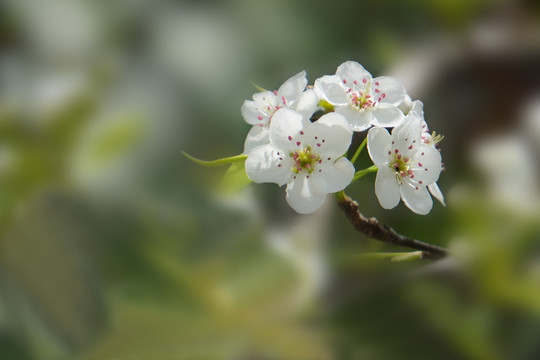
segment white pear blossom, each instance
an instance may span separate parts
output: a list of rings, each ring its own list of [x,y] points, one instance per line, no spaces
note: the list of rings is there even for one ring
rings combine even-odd
[[[368,150],[371,158],[378,168],[375,186],[375,193],[382,207],[386,209],[391,209],[398,205],[401,197],[407,206],[415,213],[424,215],[430,212],[433,202],[426,187],[436,182],[442,169],[440,152],[433,146],[422,142],[423,129],[422,131],[423,119],[415,112],[411,111],[407,116],[403,124],[393,129],[392,134],[382,127],[373,127],[368,134]]]
[[[375,78],[358,63],[351,61],[347,61],[338,67],[335,75],[327,75],[316,80],[314,86],[320,97],[324,99],[334,106],[336,111],[345,117],[354,131],[362,131],[373,125],[388,127],[398,126],[405,118],[398,106],[405,100],[406,92],[400,81],[392,77],[384,76]]]
[[[257,93],[252,96],[253,100],[245,100],[241,108],[241,112],[244,119],[247,123],[253,126],[247,136],[244,147],[244,154],[258,146],[268,143],[269,127],[273,116],[276,111],[281,108],[290,108],[309,118],[317,108],[319,99],[316,93],[313,89],[306,89],[307,83],[306,72],[302,71],[289,79],[275,91],[265,91]]]
[[[300,113],[291,109],[283,108],[273,113],[272,124],[269,130],[269,143],[257,147],[248,153],[245,165],[248,177],[256,183],[273,182],[281,186],[287,183],[286,198],[288,203],[296,212],[304,214],[314,212],[324,203],[327,194],[342,190],[352,181],[354,174],[354,168],[350,161],[343,156],[349,147],[352,139],[352,132],[346,120],[340,114],[332,113],[324,115],[317,121],[312,123]]]

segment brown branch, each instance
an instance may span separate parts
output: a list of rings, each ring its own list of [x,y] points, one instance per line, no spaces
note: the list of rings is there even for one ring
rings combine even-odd
[[[411,238],[407,237],[396,232],[393,228],[380,224],[376,218],[367,218],[358,210],[358,203],[343,193],[338,193],[336,196],[340,209],[344,212],[347,218],[355,228],[357,230],[363,233],[370,238],[400,246],[407,247],[422,251],[422,258],[427,259],[436,260],[444,257],[448,255],[447,249]]]

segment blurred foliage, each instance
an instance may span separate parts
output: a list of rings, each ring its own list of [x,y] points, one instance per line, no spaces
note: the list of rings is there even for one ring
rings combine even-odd
[[[538,23],[538,6],[525,1],[333,1],[134,1],[6,0],[0,3],[0,360],[123,359],[535,359],[540,357],[540,247],[539,206],[528,207],[500,202],[488,181],[468,165],[467,151],[476,144],[479,129],[488,132],[496,114],[506,114],[504,106],[518,105],[526,85],[506,81],[505,101],[494,101],[486,89],[501,92],[489,79],[537,79],[537,72],[518,77],[522,62],[511,62],[506,73],[498,71],[495,55],[489,54],[487,65],[468,53],[468,35],[484,17],[517,16],[520,24]],[[376,76],[397,67],[423,44],[450,48],[461,41],[466,52],[445,76],[424,76],[435,83],[424,88],[427,119],[434,131],[446,133],[442,154],[449,165],[439,184],[448,198],[448,209],[437,205],[428,217],[415,216],[402,207],[392,211],[381,210],[373,192],[373,174],[362,178],[347,192],[359,201],[361,210],[412,237],[450,247],[455,256],[440,262],[361,262],[356,254],[397,249],[364,238],[354,230],[330,200],[317,214],[299,217],[286,205],[282,190],[272,185],[250,185],[240,162],[219,170],[196,167],[181,156],[181,149],[206,160],[239,154],[249,127],[241,118],[239,106],[255,92],[249,80],[271,90],[305,67],[312,82],[316,76],[332,73],[343,60],[358,60]],[[371,165],[365,151],[359,159],[358,169]],[[354,146],[361,144],[363,133],[355,136]],[[525,195],[535,202],[536,192]]]

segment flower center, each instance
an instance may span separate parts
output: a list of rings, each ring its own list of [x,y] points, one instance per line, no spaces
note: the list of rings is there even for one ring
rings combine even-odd
[[[355,80],[352,85],[346,85],[349,84],[346,79],[343,79],[343,83],[348,87],[347,93],[350,106],[358,111],[371,110],[379,104],[387,95],[379,89],[380,85],[378,81],[375,81],[372,89],[372,83],[369,79],[364,79],[360,82]]]
[[[350,94],[351,98],[350,100],[353,107],[357,108],[359,110],[364,110],[373,107],[374,103],[375,102],[371,99],[372,97],[367,91],[363,92],[361,91],[357,91],[359,92],[353,92]]]
[[[303,172],[305,170],[309,174],[314,171],[314,164],[320,161],[320,157],[312,152],[310,146],[308,146],[303,149],[295,152],[291,152],[290,155],[295,162],[293,170],[296,174]]]
[[[403,178],[410,177],[414,177],[410,168],[411,163],[410,159],[399,154],[398,150],[396,149],[393,157],[393,161],[390,162],[390,167],[395,171],[396,175],[396,179],[401,182]]]

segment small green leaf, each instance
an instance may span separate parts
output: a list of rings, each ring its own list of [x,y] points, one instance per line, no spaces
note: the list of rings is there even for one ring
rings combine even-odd
[[[245,186],[251,183],[251,180],[247,176],[245,169],[245,161],[234,163],[229,167],[221,181],[220,186],[220,191],[227,193],[232,193],[237,192]]]
[[[208,167],[212,167],[231,164],[233,163],[240,162],[242,163],[242,167],[245,160],[247,157],[247,155],[242,154],[230,157],[223,158],[215,160],[209,161],[199,159],[194,157],[183,151],[182,150],[182,154],[190,160],[200,165]]]
[[[250,80],[250,82],[252,85],[253,86],[258,90],[261,92],[262,92],[269,91],[267,90],[262,87],[258,85],[254,82]]]

